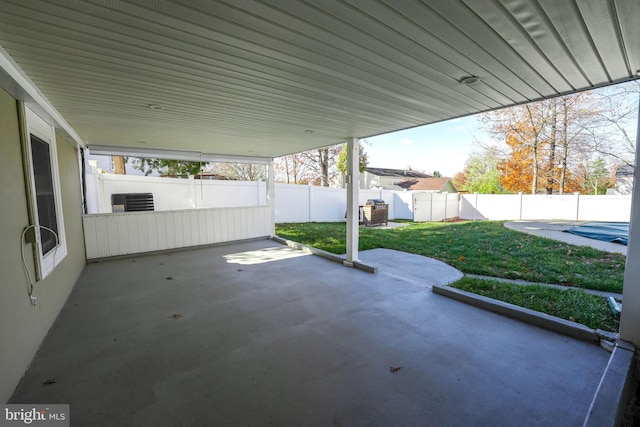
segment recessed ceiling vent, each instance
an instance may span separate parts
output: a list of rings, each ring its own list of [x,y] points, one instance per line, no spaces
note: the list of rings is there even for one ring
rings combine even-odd
[[[461,79],[460,78],[460,83],[469,86],[474,85],[481,81],[480,77],[474,76],[468,76]]]

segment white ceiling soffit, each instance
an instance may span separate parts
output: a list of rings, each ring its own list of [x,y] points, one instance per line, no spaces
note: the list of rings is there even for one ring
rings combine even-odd
[[[349,136],[364,137],[635,78],[640,67],[640,0],[382,0],[314,1],[270,0],[114,0],[93,2],[77,0],[1,0],[0,5],[0,44],[88,144],[167,149],[260,157],[270,157],[341,142]],[[471,85],[460,84],[462,78],[477,75],[481,81]]]

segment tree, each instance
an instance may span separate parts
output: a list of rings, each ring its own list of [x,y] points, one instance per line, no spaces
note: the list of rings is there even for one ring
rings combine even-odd
[[[337,168],[342,175],[346,175],[347,169],[347,144],[344,144],[341,150],[338,155]],[[368,156],[364,149],[364,146],[359,142],[359,172],[363,173],[368,165]]]
[[[472,153],[466,162],[464,172],[456,174],[454,178],[454,184],[461,190],[486,194],[495,193],[504,193],[504,189],[500,181],[500,173],[498,166],[502,160],[497,150],[493,149],[486,149],[482,152]]]
[[[335,146],[325,147],[313,150],[306,151],[301,153],[302,157],[306,158],[312,179],[319,182],[323,187],[328,187],[331,179],[338,173],[336,165],[338,156],[342,148],[341,145],[333,145]]]
[[[155,170],[161,175],[174,177],[177,176],[181,176],[196,175],[200,173],[205,164],[205,163],[195,161],[173,160],[149,158],[132,159],[133,167],[144,172],[145,176],[147,176]]]
[[[345,174],[346,168],[346,144],[338,144],[338,145],[311,150],[295,154],[285,156],[275,159],[274,166],[279,176],[279,180],[289,183],[315,183],[324,186],[329,186],[330,181],[339,173]],[[360,144],[360,171],[363,172],[369,160],[362,144]]]
[[[617,164],[624,164],[631,168],[635,168],[636,135],[638,112],[638,104],[640,96],[640,81],[634,81],[602,89],[596,92],[592,103],[589,107],[593,114],[592,120],[583,124],[583,129],[589,137],[592,151],[597,153]]]
[[[593,151],[589,143],[587,128],[593,121],[595,113],[591,91],[541,101],[486,114],[483,117],[484,122],[497,139],[505,141],[510,149],[509,159],[500,166],[502,183],[508,191],[544,192],[548,194],[559,193],[580,189],[579,180],[579,169],[590,156]]]
[[[266,179],[266,167],[263,165],[248,163],[222,163],[217,168],[219,173],[231,179],[242,181],[254,181]]]
[[[540,172],[540,162],[542,151],[542,146],[545,141],[544,134],[548,121],[548,106],[543,101],[509,108],[485,114],[482,119],[488,126],[488,130],[498,138],[506,142],[519,159],[530,158],[531,165],[529,170],[531,174],[529,190],[534,195],[537,191]],[[518,164],[514,161],[508,164]]]
[[[442,176],[440,172],[436,170],[433,173],[433,177],[434,177],[438,178]]]
[[[593,191],[593,195],[605,194],[608,187],[610,187],[610,175],[606,165],[605,161],[602,157],[598,157],[593,161],[588,164],[588,169],[586,169],[585,186],[588,186],[589,192]]]
[[[127,160],[122,156],[113,156],[112,159],[113,159],[114,167],[114,174],[122,175],[126,175],[126,169],[125,164]]]
[[[513,148],[510,156],[505,160],[497,164],[497,169],[499,173],[499,180],[504,189],[509,192],[527,192],[531,190],[533,164],[530,152],[532,148],[528,146],[520,146],[513,142],[509,145]]]
[[[307,184],[309,181],[309,167],[306,162],[306,158],[299,153],[279,157],[274,160],[274,168],[278,181],[285,182],[288,184]]]

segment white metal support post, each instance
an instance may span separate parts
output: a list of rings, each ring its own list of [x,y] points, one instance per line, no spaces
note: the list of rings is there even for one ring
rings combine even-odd
[[[630,222],[628,244],[624,278],[623,293],[624,299],[620,325],[620,337],[624,340],[631,342],[640,349],[640,264],[638,261],[640,258],[640,186],[638,168],[640,164],[640,152],[638,148],[640,144],[640,122],[639,120],[636,141],[636,153],[632,197]],[[640,98],[638,104],[638,117],[640,121]]]
[[[272,158],[268,163],[267,190],[267,202],[270,209],[271,216],[270,221],[271,221],[270,228],[270,236],[276,236],[275,227],[275,183],[274,179],[275,175],[274,162]]]
[[[346,259],[343,265],[352,267],[358,259],[359,220],[359,139],[351,137],[347,141],[347,168],[346,172],[347,206],[346,243]]]

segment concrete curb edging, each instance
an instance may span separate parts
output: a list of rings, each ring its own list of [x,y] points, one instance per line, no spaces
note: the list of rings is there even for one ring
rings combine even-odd
[[[596,331],[583,325],[543,313],[532,310],[472,293],[460,290],[449,286],[433,286],[433,292],[468,304],[522,321],[532,325],[559,333],[584,341],[599,344],[600,338]]]
[[[620,424],[621,419],[624,414],[625,406],[630,390],[635,350],[634,346],[621,340],[618,340],[603,374],[586,416],[583,427],[591,427],[616,426]]]
[[[338,255],[290,240],[284,239],[278,236],[272,236],[271,239],[272,240],[295,249],[297,249],[338,263],[344,264],[345,260],[343,256]],[[377,267],[371,266],[360,261],[354,261],[353,267],[366,272],[375,274],[377,271]]]

